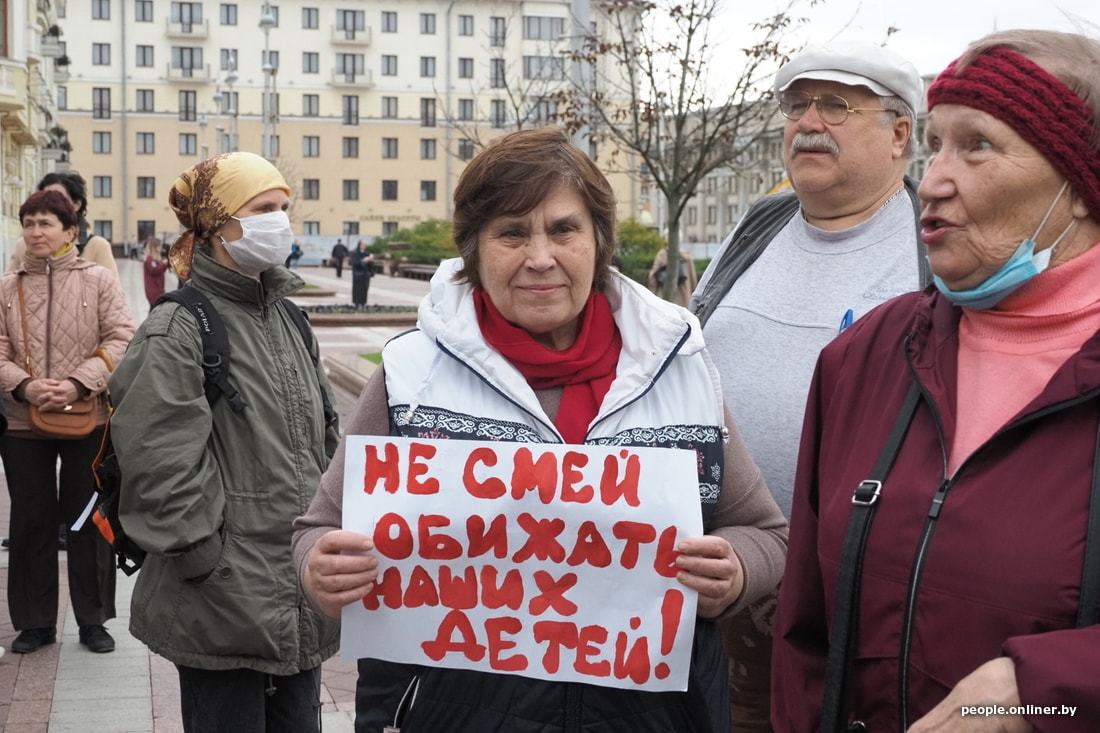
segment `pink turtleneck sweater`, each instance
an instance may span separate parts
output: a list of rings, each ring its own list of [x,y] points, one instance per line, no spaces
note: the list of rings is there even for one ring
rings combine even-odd
[[[959,339],[956,429],[948,463],[950,476],[977,449],[1041,393],[1053,375],[1100,327],[1100,245],[1062,265],[1041,273],[989,311],[964,309],[960,325]]]

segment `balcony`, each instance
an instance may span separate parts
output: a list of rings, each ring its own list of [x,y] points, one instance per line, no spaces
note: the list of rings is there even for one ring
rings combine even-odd
[[[63,66],[56,66],[54,72],[54,79],[55,83],[63,84],[69,81],[71,75],[69,71],[69,65]]]
[[[369,88],[373,86],[373,76],[371,70],[365,70],[361,72],[346,72],[341,69],[333,69],[330,82],[333,86],[342,87]]]
[[[58,38],[51,36],[43,36],[40,45],[40,53],[43,58],[57,58],[63,55],[63,48]]]
[[[339,29],[334,25],[331,29],[331,43],[335,45],[342,45],[366,47],[371,43],[371,28],[367,26],[364,30]]]
[[[22,109],[26,104],[23,92],[26,82],[26,72],[22,65],[8,59],[0,58],[0,112],[7,112]]]
[[[204,83],[208,83],[212,80],[210,65],[206,64],[198,67],[189,67],[181,68],[173,67],[170,63],[166,65],[166,79],[170,82],[176,82],[193,84]]]
[[[208,37],[209,33],[209,21],[205,20],[197,22],[174,22],[169,19],[166,22],[166,36],[173,38],[198,39],[204,39]]]

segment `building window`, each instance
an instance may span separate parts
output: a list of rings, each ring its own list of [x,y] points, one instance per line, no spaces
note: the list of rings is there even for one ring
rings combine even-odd
[[[383,54],[381,58],[381,76],[396,76],[398,72],[398,57],[395,55]]]
[[[397,33],[398,29],[398,20],[396,11],[382,11],[381,16],[381,33]]]
[[[135,0],[135,22],[153,22],[153,4],[152,0]]]
[[[320,153],[320,137],[313,135],[307,135],[302,137],[303,143],[303,157],[319,157]]]
[[[142,199],[151,199],[155,198],[155,177],[147,176],[139,176],[137,179],[137,198]]]
[[[110,44],[106,43],[92,43],[92,65],[110,65]]]
[[[67,104],[67,86],[61,85],[57,85],[57,103],[58,109],[63,111],[68,109]]]
[[[315,117],[319,116],[319,94],[302,94],[302,113],[304,117]]]
[[[420,140],[420,157],[424,160],[432,160],[436,159],[437,142],[435,138],[425,138]]]
[[[354,125],[359,124],[359,99],[358,95],[342,95],[342,116],[343,124]]]
[[[490,59],[490,88],[505,88],[505,61],[501,58]]]
[[[507,23],[506,18],[497,16],[490,17],[490,46],[495,47],[502,47],[505,45],[507,32]]]
[[[93,229],[96,236],[100,236],[109,241],[113,240],[113,224],[112,220],[95,220],[93,224]]]
[[[360,234],[359,221],[344,221],[342,225],[342,231],[344,236],[357,236]]]
[[[239,92],[221,92],[219,111],[220,114],[236,114],[239,109],[238,102]]]
[[[458,149],[458,156],[460,160],[467,161],[473,159],[475,152],[475,146],[473,141],[468,139],[459,140]]]
[[[194,133],[179,133],[179,154],[182,156],[193,156],[197,154],[197,135]]]
[[[470,15],[458,15],[458,36],[474,36],[474,16]]]
[[[398,116],[398,98],[395,96],[384,96],[380,99],[382,104],[381,116],[386,119],[396,119]]]
[[[434,78],[436,74],[436,58],[433,56],[420,56],[420,76],[423,78]]]
[[[305,73],[314,74],[319,73],[319,52],[310,52],[303,52],[302,61],[302,72]]]
[[[237,4],[233,3],[220,3],[220,24],[226,26],[237,26]]]
[[[396,201],[398,198],[398,180],[382,180],[382,201]]]
[[[717,206],[710,205],[706,207],[706,224],[711,225],[717,224]]]
[[[138,242],[144,242],[148,240],[148,238],[155,236],[156,230],[156,224],[155,220],[138,220],[137,223]]]
[[[111,119],[111,88],[93,87],[93,119]]]
[[[279,7],[273,4],[269,4],[269,9],[272,17],[274,21],[274,27],[279,27],[280,22]]]
[[[269,63],[272,69],[277,70],[279,67],[279,51],[275,50],[269,50],[265,53],[263,49],[261,49],[261,69]]]
[[[112,198],[112,176],[93,176],[93,196],[96,198]]]
[[[201,69],[203,65],[203,51],[202,47],[178,47],[174,46],[172,49],[172,68],[180,69],[183,77],[192,77],[195,69]]]
[[[458,101],[458,120],[463,121],[472,121],[474,118],[474,99],[468,98],[460,98]]]
[[[92,151],[95,154],[111,154],[111,132],[93,132]]]
[[[398,228],[398,223],[394,221],[383,221],[382,224],[382,236],[392,236],[397,232]]]
[[[420,33],[423,34],[434,35],[436,32],[436,17],[435,13],[420,13]]]
[[[422,180],[420,183],[420,201],[436,201],[436,181],[432,180]]]
[[[110,0],[92,0],[92,19],[106,20],[110,20]]]
[[[351,159],[359,157],[359,137],[342,137],[342,157]]]
[[[195,121],[197,118],[197,92],[192,90],[181,90],[179,93],[179,121]]]
[[[336,53],[336,71],[344,76],[345,80],[349,82],[354,82],[357,77],[362,77],[365,72],[364,54]]]
[[[222,48],[220,51],[220,68],[222,71],[235,70],[238,68],[238,50],[231,48]]]
[[[202,24],[202,4],[199,2],[171,2],[171,22],[180,24],[182,31],[186,33],[192,32],[194,25]]]
[[[153,112],[155,108],[154,101],[154,90],[150,89],[138,89],[136,92],[136,112]]]
[[[560,81],[565,79],[564,58],[552,56],[525,56],[523,57],[524,71],[524,79],[532,79]]]
[[[506,125],[507,113],[504,100],[491,100],[490,121],[493,128],[502,128]]]
[[[270,141],[270,153],[272,158],[276,158],[280,155],[281,145],[281,136],[276,134],[271,136]]]
[[[398,158],[398,139],[391,137],[382,137],[382,159],[394,159]]]
[[[343,200],[348,201],[355,201],[359,199],[359,179],[343,179],[342,184]]]
[[[138,132],[136,136],[137,143],[136,146],[136,153],[150,155],[155,154],[155,134],[151,132]]]
[[[696,225],[698,217],[698,211],[696,207],[689,207],[687,210],[687,221],[688,225]]]
[[[151,45],[137,45],[135,56],[135,67],[154,67],[154,47]]]
[[[420,102],[421,120],[421,126],[428,127],[434,127],[436,124],[436,102],[435,98],[421,98]]]
[[[355,38],[357,34],[365,31],[365,12],[361,10],[348,10],[338,9],[336,12],[336,29],[344,32],[345,38],[350,40]]]
[[[458,77],[464,79],[472,79],[474,75],[474,58],[460,57],[458,60]]]
[[[554,121],[557,113],[557,105],[553,100],[542,98],[533,102],[531,108],[529,118],[536,123],[549,123]]]
[[[525,40],[545,40],[552,41],[560,39],[564,34],[564,27],[565,19],[558,17],[536,16],[524,16],[523,20],[524,24],[523,36]]]
[[[319,9],[315,7],[302,7],[302,29],[319,29]]]
[[[320,222],[315,220],[302,221],[302,234],[308,236],[313,236],[320,235]]]
[[[304,178],[302,181],[302,198],[306,200],[318,200],[320,197],[320,183],[319,179],[311,178]]]

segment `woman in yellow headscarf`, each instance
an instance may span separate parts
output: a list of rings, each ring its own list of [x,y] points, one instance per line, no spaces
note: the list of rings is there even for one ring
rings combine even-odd
[[[169,251],[173,269],[187,284],[174,301],[156,307],[142,325],[110,385],[117,406],[110,427],[124,478],[119,513],[125,532],[149,553],[133,594],[130,632],[179,668],[183,722],[187,731],[318,730],[320,663],[337,649],[337,625],[314,613],[298,589],[290,551],[291,522],[310,501],[337,442],[336,422],[325,419],[328,384],[317,364],[315,340],[296,326],[294,306],[284,299],[304,283],[282,265],[294,239],[287,213],[291,191],[276,167],[256,154],[237,152],[200,162],[177,178],[168,200],[185,230]],[[199,329],[225,333],[230,347],[229,363],[204,350]]]

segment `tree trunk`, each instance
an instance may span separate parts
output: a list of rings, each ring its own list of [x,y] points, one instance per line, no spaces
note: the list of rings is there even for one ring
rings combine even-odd
[[[666,274],[660,295],[666,300],[674,302],[679,285],[678,276],[680,265],[680,232],[679,225],[681,213],[678,199],[674,200],[670,198],[667,202],[670,217],[668,221],[667,256]]]

